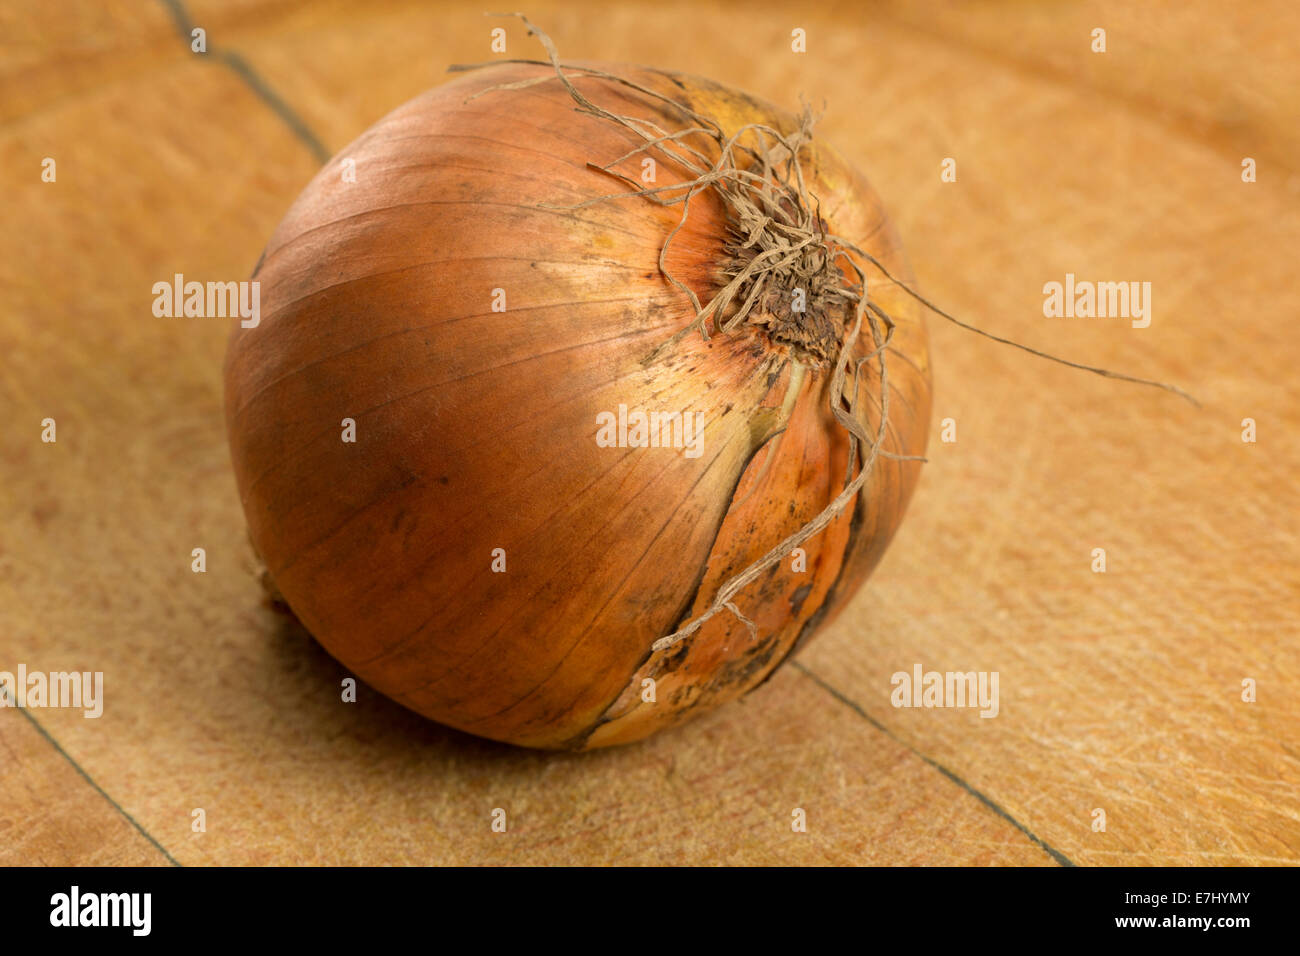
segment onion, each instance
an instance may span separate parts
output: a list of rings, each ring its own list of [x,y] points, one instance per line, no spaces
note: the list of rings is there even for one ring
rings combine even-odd
[[[226,415],[236,477],[254,545],[285,602],[331,654],[380,692],[437,721],[485,737],[533,747],[583,749],[634,740],[741,695],[763,681],[853,596],[893,536],[917,479],[930,417],[928,350],[918,302],[886,276],[909,277],[894,230],[867,182],[823,143],[810,141],[811,121],[701,78],[638,67],[567,64],[552,62],[515,61],[474,69],[388,114],[319,172],[277,228],[254,275],[263,288],[260,326],[234,329],[225,367]]]

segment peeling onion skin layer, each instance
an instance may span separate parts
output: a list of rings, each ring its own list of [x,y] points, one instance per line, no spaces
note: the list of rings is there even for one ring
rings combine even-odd
[[[262,323],[233,331],[225,367],[226,416],[236,477],[254,545],[288,605],[326,650],[372,687],[432,720],[484,737],[537,748],[584,749],[634,741],[740,696],[764,681],[852,597],[888,546],[918,479],[920,462],[879,458],[857,501],[805,545],[806,572],[787,557],[741,591],[734,602],[757,625],[758,636],[724,610],[682,643],[652,654],[652,643],[708,610],[720,586],[820,513],[844,486],[850,440],[828,410],[830,368],[808,369],[784,434],[764,442],[792,379],[788,351],[751,326],[706,340],[693,331],[647,367],[642,360],[695,318],[689,298],[660,274],[659,252],[682,210],[630,196],[571,210],[550,209],[629,189],[586,163],[606,164],[640,145],[626,129],[578,112],[558,81],[466,99],[480,89],[554,72],[548,65],[503,64],[467,73],[395,110],[348,147],[316,176],[277,228],[254,275],[261,283]],[[864,262],[872,298],[897,324],[888,362],[889,420],[885,451],[923,455],[930,417],[929,353],[919,306]],[[860,175],[816,139],[801,155],[808,187],[831,231],[861,246],[904,282],[912,279],[880,200]],[[686,103],[730,132],[751,121],[793,131],[795,116],[704,79],[632,66],[585,63]],[[693,197],[687,222],[668,248],[667,269],[706,301],[718,287],[726,210],[712,190]],[[695,411],[704,419],[698,458],[672,448],[599,448],[596,416],[622,405],[652,411]],[[681,113],[610,81],[574,77],[578,88],[606,109],[681,129]],[[880,372],[865,365],[859,386],[869,435],[879,429]],[[657,186],[690,178],[659,156]],[[356,443],[341,441],[343,418],[356,420]],[[492,312],[492,289],[505,289],[507,311]],[[356,183],[342,181],[343,158],[355,159]],[[496,548],[506,551],[506,572],[491,570]],[[639,155],[617,169],[639,179]],[[856,349],[865,356],[873,346],[865,326]],[[655,702],[643,701],[644,679],[655,681]]]

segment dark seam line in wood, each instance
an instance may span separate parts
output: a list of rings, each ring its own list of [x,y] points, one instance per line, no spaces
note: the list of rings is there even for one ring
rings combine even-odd
[[[76,761],[42,725],[34,718],[25,707],[19,711],[71,766],[123,817],[162,854],[171,865],[178,867],[184,866],[177,860],[129,813],[108,794]]]
[[[250,89],[276,113],[300,141],[308,147],[318,161],[323,164],[329,160],[331,154],[303,120],[292,109],[260,76],[239,53],[215,49],[209,46],[207,55],[214,56],[240,77]],[[179,33],[186,41],[190,40],[195,26],[181,0],[160,0],[169,10]]]
[[[999,816],[1009,822],[1062,866],[1072,867],[1077,866],[1069,858],[1036,835],[993,800],[973,787],[949,769],[916,749],[893,733],[889,728],[874,718],[856,703],[797,660],[789,665],[807,676],[829,693],[891,739],[900,744],[981,802]]]

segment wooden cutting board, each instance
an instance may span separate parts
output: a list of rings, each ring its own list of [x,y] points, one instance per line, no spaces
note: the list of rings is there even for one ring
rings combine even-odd
[[[362,688],[356,705],[338,699],[345,671],[260,597],[224,443],[220,368],[229,321],[153,317],[151,285],[178,272],[200,280],[246,277],[274,225],[321,162],[390,109],[444,79],[447,64],[490,60],[489,29],[505,26],[511,56],[538,55],[517,23],[484,20],[478,4],[73,1],[0,5],[0,669],[103,671],[106,704],[99,720],[68,710],[0,710],[0,864],[532,863],[1269,864],[1300,862],[1300,538],[1297,527],[1300,198],[1300,61],[1293,54],[1300,18],[1294,3],[896,4],[803,7],[643,2],[530,6],[567,58],[638,62],[707,75],[784,105],[826,104],[819,132],[864,170],[890,206],[924,290],[964,319],[1044,350],[1182,385],[1203,403],[1063,369],[932,320],[935,408],[930,458],[906,523],[879,570],[836,624],[751,697],[640,745],[579,756],[525,752],[439,728]],[[920,664],[927,670],[999,672],[1000,712],[892,707],[890,675]],[[1151,282],[1152,322],[1043,316],[1043,285],[1069,274],[1088,280]],[[191,52],[191,27],[205,29],[208,53]],[[57,421],[57,443],[41,442],[44,418]],[[207,573],[190,571],[196,547],[207,550]],[[794,29],[806,30],[807,53],[790,51]],[[807,833],[792,832],[793,809],[807,811]],[[491,831],[493,809],[506,810],[507,832]],[[41,182],[43,159],[56,160],[56,182]],[[1242,182],[1243,158],[1256,161],[1257,182]],[[944,158],[955,159],[956,182],[940,181]],[[1106,30],[1106,52],[1092,52],[1094,28]],[[1257,442],[1241,441],[1245,418],[1256,422]],[[957,441],[938,440],[948,418]]]

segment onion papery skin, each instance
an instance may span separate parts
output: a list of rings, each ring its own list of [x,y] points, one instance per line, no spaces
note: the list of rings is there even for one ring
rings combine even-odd
[[[805,545],[805,572],[788,556],[739,593],[735,605],[757,625],[757,639],[733,613],[719,613],[687,640],[660,652],[650,645],[709,608],[720,585],[820,513],[843,487],[850,441],[829,410],[829,369],[809,369],[779,440],[767,433],[792,381],[789,351],[752,326],[705,338],[693,331],[646,366],[644,358],[695,318],[690,299],[660,272],[659,252],[682,211],[635,197],[554,210],[628,188],[586,164],[605,164],[641,145],[626,129],[579,112],[558,81],[471,95],[554,70],[524,62],[474,70],[404,105],[377,123],[320,171],[275,230],[253,277],[261,282],[261,323],[233,331],[225,367],[226,418],[236,478],[254,546],[287,604],[329,653],[375,689],[433,720],[484,737],[537,748],[583,749],[633,741],[739,696],[762,682],[852,598],[893,537],[918,478],[920,462],[880,458],[857,500]],[[897,324],[887,363],[890,396],[886,451],[923,455],[930,417],[930,372],[924,321],[914,301],[865,264],[873,298]],[[831,231],[861,246],[903,281],[912,281],[893,228],[866,180],[817,139],[804,152],[803,168]],[[795,116],[705,79],[632,66],[587,63],[686,103],[730,131],[750,121],[792,130]],[[700,192],[667,253],[667,269],[706,301],[719,286],[728,211],[712,192]],[[597,415],[631,409],[697,412],[704,422],[698,458],[673,448],[599,448]],[[576,86],[606,109],[681,129],[680,113],[608,80],[577,77]],[[859,386],[870,435],[879,425],[880,382],[869,364]],[[690,178],[667,160],[658,162],[658,185]],[[356,421],[356,442],[340,440],[345,418]],[[493,289],[505,289],[505,311],[492,311]],[[641,173],[639,157],[618,168],[633,179]],[[494,549],[504,549],[505,572],[493,571]],[[345,158],[355,161],[356,182],[342,176]],[[872,348],[865,329],[857,353]]]

